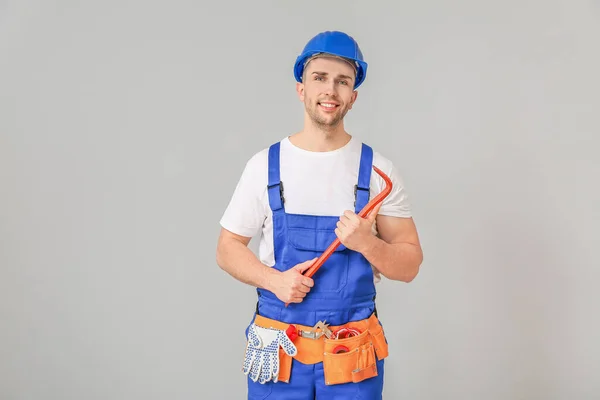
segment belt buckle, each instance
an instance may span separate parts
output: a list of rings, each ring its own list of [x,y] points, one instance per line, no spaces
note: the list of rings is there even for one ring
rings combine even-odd
[[[312,339],[318,339],[325,335],[329,340],[332,336],[332,331],[328,327],[329,324],[324,321],[318,321],[313,327],[310,331],[305,331],[299,330],[299,336],[300,336]],[[317,330],[320,329],[320,331]]]

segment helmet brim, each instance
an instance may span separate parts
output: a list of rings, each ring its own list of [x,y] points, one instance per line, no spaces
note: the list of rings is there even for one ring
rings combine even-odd
[[[368,66],[367,62],[357,59],[348,57],[342,54],[338,54],[334,52],[327,51],[320,51],[316,50],[314,51],[306,52],[297,57],[294,67],[294,74],[296,81],[302,83],[302,76],[305,66],[305,64],[308,59],[316,54],[320,54],[336,56],[355,63],[356,69],[356,77],[354,87],[355,90],[363,83],[365,79]]]

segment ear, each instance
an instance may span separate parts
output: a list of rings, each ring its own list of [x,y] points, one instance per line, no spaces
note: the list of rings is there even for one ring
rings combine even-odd
[[[354,104],[356,100],[358,95],[358,91],[354,90],[352,94],[351,100],[348,109],[350,110]]]
[[[303,102],[304,100],[304,84],[299,82],[297,82],[296,85],[296,90],[300,100]]]

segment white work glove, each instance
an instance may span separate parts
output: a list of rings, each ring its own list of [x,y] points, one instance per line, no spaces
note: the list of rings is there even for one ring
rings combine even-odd
[[[253,324],[249,327],[248,334],[248,344],[247,344],[243,370],[244,374],[249,376],[254,382],[259,381],[262,385],[272,379],[274,383],[277,382],[279,373],[279,347],[281,346],[289,356],[294,356],[298,353],[296,347],[283,330],[279,330],[260,327]]]

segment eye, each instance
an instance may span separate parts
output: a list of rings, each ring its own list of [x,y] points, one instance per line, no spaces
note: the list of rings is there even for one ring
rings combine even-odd
[[[322,80],[323,78],[322,77],[317,75],[314,79],[317,80]]]
[[[345,85],[349,84],[346,82],[348,81],[343,80],[339,82],[342,84]]]

